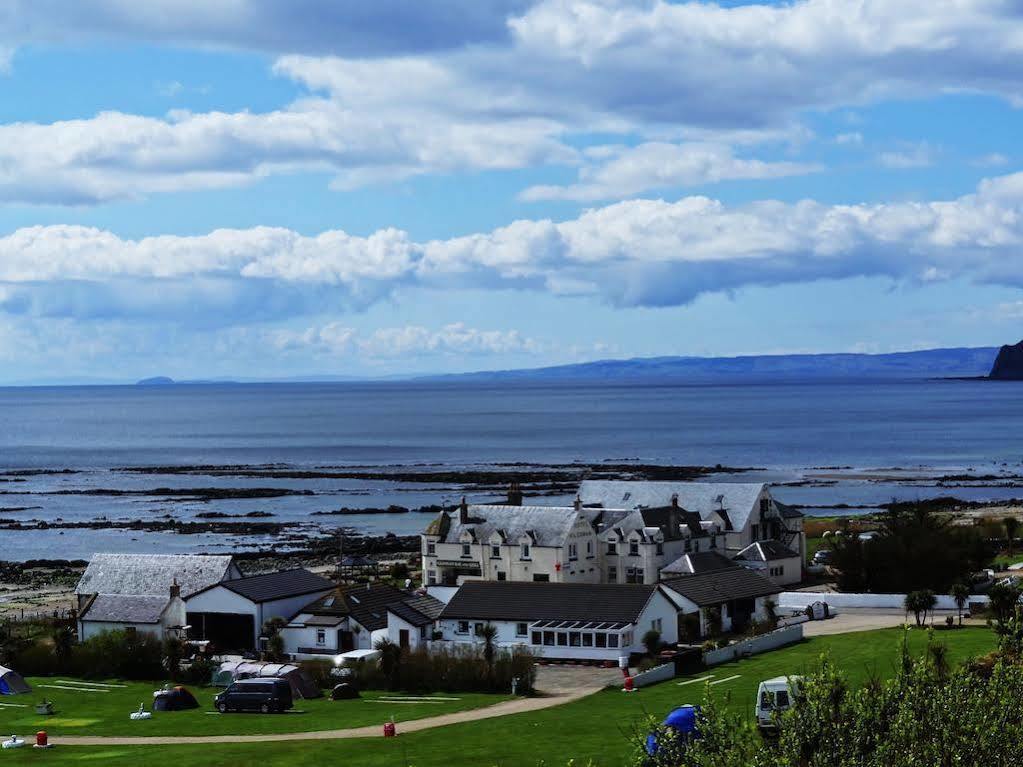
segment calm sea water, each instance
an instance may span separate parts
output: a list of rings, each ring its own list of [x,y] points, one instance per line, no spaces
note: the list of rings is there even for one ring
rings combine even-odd
[[[756,478],[793,479],[811,467],[927,467],[945,471],[969,468],[1023,473],[1023,385],[988,381],[909,381],[735,384],[731,385],[413,383],[220,385],[152,387],[0,388],[0,473],[17,469],[75,469],[78,474],[30,476],[24,482],[0,484],[0,508],[42,507],[3,513],[3,519],[36,520],[146,517],[158,513],[185,519],[213,509],[227,513],[266,512],[301,525],[317,524],[311,513],[345,506],[376,507],[396,503],[409,507],[452,500],[460,489],[374,481],[265,479],[126,474],[115,470],[121,466],[219,464],[284,464],[301,467],[348,465],[407,466],[421,464],[462,467],[504,462],[640,461],[655,463],[765,467]],[[256,542],[236,537],[85,531],[64,535],[51,531],[1,532],[25,558],[86,556],[93,550],[239,548]],[[956,493],[971,498],[1023,497],[1023,488],[988,486],[941,490],[924,483],[909,487],[852,481],[833,487],[778,488],[778,495],[789,501],[813,504],[876,503],[892,498]],[[176,487],[289,487],[314,491],[315,496],[185,503],[158,498],[56,495],[52,491],[106,488]],[[369,531],[416,532],[425,524],[421,515],[328,518]]]

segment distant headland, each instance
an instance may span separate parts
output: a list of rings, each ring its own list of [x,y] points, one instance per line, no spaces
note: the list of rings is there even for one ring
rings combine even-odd
[[[1000,380],[1023,380],[1023,340],[1013,345],[1005,345],[1001,347],[988,375],[989,379]]]

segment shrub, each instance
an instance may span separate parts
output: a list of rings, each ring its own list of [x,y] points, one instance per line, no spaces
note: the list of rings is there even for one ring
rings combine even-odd
[[[129,680],[154,680],[166,678],[166,671],[163,664],[160,641],[151,634],[143,632],[107,631],[97,635],[81,643],[75,648],[72,658],[73,673],[80,678],[117,678]]]
[[[656,655],[661,646],[661,635],[658,631],[651,629],[644,634],[642,638],[642,642],[649,655]]]
[[[519,678],[517,689],[521,693],[529,693],[534,689],[536,657],[526,648],[495,651],[492,670],[488,674],[488,668],[481,647],[444,647],[432,649],[421,648],[403,652],[396,665],[385,669],[378,662],[360,663],[355,668],[355,676],[361,688],[380,689],[385,687],[415,693],[442,692],[510,692],[512,678]]]
[[[207,686],[212,682],[213,675],[219,664],[214,661],[210,658],[200,656],[191,661],[190,663],[181,667],[179,674],[179,678],[182,683],[200,686]]]

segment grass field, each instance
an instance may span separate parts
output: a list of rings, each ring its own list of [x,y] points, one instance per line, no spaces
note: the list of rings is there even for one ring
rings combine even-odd
[[[366,692],[357,700],[333,701],[328,698],[295,701],[294,710],[283,714],[233,713],[221,715],[213,710],[212,698],[221,688],[189,688],[201,706],[197,709],[174,712],[155,712],[150,720],[130,721],[129,714],[144,703],[147,710],[152,710],[152,692],[161,686],[156,683],[81,682],[64,678],[28,678],[33,695],[0,699],[0,733],[45,731],[55,735],[208,735],[294,732],[359,727],[383,723],[392,716],[399,722],[490,705],[506,700],[511,696],[462,693],[429,695],[435,700],[392,700],[403,695],[383,692]],[[34,714],[34,703],[44,697],[53,702],[56,713],[50,717]]]
[[[717,682],[711,689],[738,712],[751,711],[756,685],[763,679],[784,674],[799,674],[813,665],[822,653],[828,653],[856,685],[873,675],[890,676],[894,670],[901,629],[885,630],[814,638],[794,646],[746,660],[720,666],[707,673],[666,682],[629,695],[611,689],[573,703],[541,711],[452,726],[401,736],[395,739],[371,739],[294,743],[224,744],[198,746],[122,747],[67,747],[19,756],[19,762],[44,765],[101,764],[116,767],[170,760],[183,767],[212,765],[221,766],[259,763],[264,767],[279,765],[320,767],[326,763],[358,764],[362,767],[455,767],[468,764],[477,767],[525,767],[543,760],[548,767],[560,767],[573,758],[579,766],[590,760],[602,767],[620,766],[629,752],[627,733],[642,723],[648,713],[661,718],[674,706],[702,701],[706,681]],[[996,639],[988,628],[972,627],[938,634],[948,644],[951,663],[992,650]],[[912,649],[921,651],[927,639],[924,631],[910,633]],[[693,681],[712,673],[711,680]]]

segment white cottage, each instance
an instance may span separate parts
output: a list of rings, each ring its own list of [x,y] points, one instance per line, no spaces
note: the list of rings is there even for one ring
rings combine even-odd
[[[469,581],[461,586],[441,613],[438,625],[443,639],[455,643],[479,643],[482,626],[492,624],[497,630],[496,644],[501,647],[528,646],[532,651],[545,658],[599,660],[618,663],[618,658],[645,651],[641,639],[650,629],[659,632],[663,641],[670,644],[677,642],[677,607],[660,585],[503,582]]]
[[[723,569],[663,581],[661,585],[682,616],[693,616],[694,636],[685,636],[686,640],[690,641],[719,632],[742,632],[752,620],[763,621],[768,618],[767,600],[776,601],[781,588],[770,580],[746,568],[737,566]],[[684,624],[688,622],[684,617],[680,620]]]

